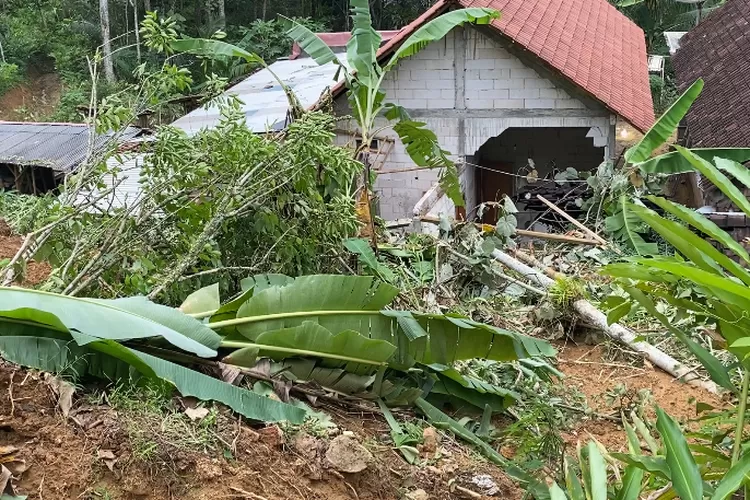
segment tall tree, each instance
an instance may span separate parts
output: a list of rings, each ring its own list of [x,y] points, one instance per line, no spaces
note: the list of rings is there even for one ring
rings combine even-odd
[[[132,0],[133,4],[134,27],[135,41],[137,57],[138,64],[141,64],[141,57],[140,36],[139,25],[138,4],[138,0]]]
[[[223,31],[226,27],[226,19],[225,4],[225,0],[218,0],[219,18],[220,27]]]
[[[102,47],[103,64],[105,79],[109,82],[114,82],[115,78],[114,67],[112,57],[112,50],[110,36],[110,24],[108,0],[99,0],[100,21],[102,40],[103,40]]]

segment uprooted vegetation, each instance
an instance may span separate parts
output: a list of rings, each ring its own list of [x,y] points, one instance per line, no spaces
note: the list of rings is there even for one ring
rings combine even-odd
[[[750,205],[734,183],[750,186],[746,168],[712,150],[682,150],[652,158],[700,92],[701,82],[690,88],[626,156],[624,166],[604,165],[587,181],[595,193],[580,203],[583,222],[566,217],[587,247],[519,245],[514,205],[507,197],[495,204],[501,217],[496,226],[442,218],[437,236],[392,234],[380,227],[366,238],[355,237],[362,227],[376,225],[355,208],[370,179],[360,182],[368,157],[333,144],[334,119],[324,111],[303,112],[290,94],[290,124],[283,132],[254,134],[245,127],[237,101],[223,102],[221,126],[189,138],[165,126],[147,146],[138,196],[120,205],[109,202],[121,174],[106,161],[111,152],[93,156],[53,197],[33,198],[3,193],[0,208],[11,229],[24,235],[3,264],[4,283],[18,282],[42,260],[51,266],[50,275],[36,288],[0,288],[1,415],[0,492],[20,498],[216,498],[217,494],[248,498],[446,498],[491,496],[636,500],[642,496],[725,499],[742,487],[750,467],[744,430],[750,371],[746,368],[749,256],[742,246],[702,216],[657,194],[659,175],[696,169],[750,216]],[[423,129],[415,131],[432,160],[446,155]],[[100,121],[110,126],[128,115],[110,101]],[[182,46],[229,49],[216,41],[187,40]],[[171,74],[187,85],[187,73],[167,65],[155,82]],[[742,162],[747,150],[721,152]],[[383,104],[374,90],[371,105]]]

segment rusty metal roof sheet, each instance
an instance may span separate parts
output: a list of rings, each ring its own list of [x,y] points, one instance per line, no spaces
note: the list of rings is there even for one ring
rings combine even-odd
[[[74,170],[87,156],[91,134],[94,133],[92,128],[84,124],[54,123],[0,122],[0,163],[29,166],[46,167],[59,172],[68,173]],[[94,151],[102,150],[114,134],[108,134],[99,134],[94,137]],[[126,140],[135,137],[141,130],[131,127],[122,132],[118,140]]]

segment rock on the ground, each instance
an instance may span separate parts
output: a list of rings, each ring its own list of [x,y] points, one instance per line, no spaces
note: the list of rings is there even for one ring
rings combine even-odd
[[[311,460],[316,458],[318,451],[318,440],[315,438],[303,432],[298,434],[293,441],[293,448],[303,457]]]
[[[429,500],[429,496],[425,490],[421,489],[419,489],[406,493],[405,498],[407,500]]]
[[[494,480],[490,475],[484,474],[476,475],[471,479],[471,483],[478,487],[484,495],[489,496],[493,496],[499,493],[500,489]]]
[[[373,459],[372,454],[354,438],[348,435],[341,435],[332,440],[326,453],[326,458],[330,465],[339,472],[352,473],[357,473],[366,469]]]
[[[279,426],[275,425],[270,425],[259,430],[258,433],[261,442],[272,448],[281,447],[284,443],[284,435],[282,431]]]
[[[436,429],[432,427],[426,427],[423,432],[423,439],[422,450],[426,453],[430,454],[436,452],[440,441],[440,436]]]

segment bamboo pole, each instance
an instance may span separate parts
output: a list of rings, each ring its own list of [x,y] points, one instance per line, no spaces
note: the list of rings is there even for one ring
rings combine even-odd
[[[591,245],[596,246],[601,245],[598,241],[551,233],[544,233],[535,231],[516,229],[515,232],[517,235],[548,240],[565,242],[567,243]],[[425,222],[433,224],[439,224],[441,219],[431,216],[422,216],[418,219],[422,222]],[[481,229],[484,227],[490,227],[495,228],[495,226],[488,224],[484,224],[474,223],[474,225]]]
[[[587,300],[581,299],[573,303],[574,310],[588,323],[595,328],[600,330],[610,337],[625,344],[636,351],[642,354],[653,364],[676,378],[681,378],[690,385],[702,388],[717,395],[719,391],[718,385],[710,381],[704,381],[689,368],[683,365],[667,354],[646,342],[636,341],[637,335],[627,328],[617,323],[608,326],[606,315],[599,310]],[[503,252],[496,250],[491,254],[494,259],[509,268],[524,276],[530,281],[548,290],[556,281],[536,269],[532,268]]]
[[[548,240],[565,242],[568,243],[600,246],[599,242],[595,240],[579,238],[566,235],[562,235],[553,233],[545,233],[528,230],[516,229],[516,234],[523,236]]]
[[[606,246],[609,243],[593,231],[561,209],[556,205],[540,195],[537,195],[537,198],[554,211],[560,215],[572,224],[583,231],[587,235],[601,244]]]

